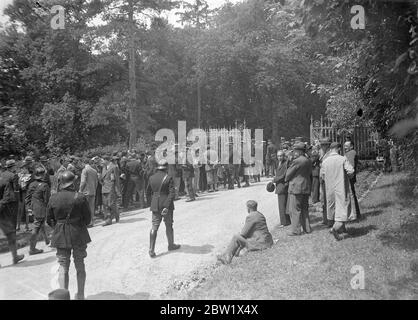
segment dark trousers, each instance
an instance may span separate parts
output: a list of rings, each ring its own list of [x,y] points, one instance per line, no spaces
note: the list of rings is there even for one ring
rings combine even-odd
[[[143,208],[145,207],[145,191],[144,193],[145,182],[143,178],[138,176],[131,176],[130,179],[134,184],[134,197],[137,193],[139,197],[140,207]]]
[[[49,240],[48,239],[45,228],[45,218],[41,218],[35,217],[34,220],[34,228],[33,228],[30,240],[30,250],[34,250],[36,246],[38,234],[41,233],[43,236],[45,241]]]
[[[235,234],[232,238],[224,254],[227,255],[229,261],[242,249],[247,247],[248,243],[246,239],[239,234]]]
[[[302,226],[303,231],[307,233],[311,232],[309,217],[309,195],[305,194],[289,194],[288,198],[289,204],[289,212],[291,215],[291,226],[293,234],[300,234],[300,227]]]
[[[287,200],[288,196],[286,192],[285,194],[277,194],[278,198],[279,216],[280,221],[281,225],[287,226],[287,225],[291,224],[291,220],[289,215],[286,211],[287,205]]]
[[[323,213],[322,211],[323,219],[323,224],[329,225],[328,224],[327,213],[327,209],[326,192],[325,181],[321,179],[320,180],[321,192],[322,196],[321,201],[322,199],[322,203]]]
[[[187,177],[189,178],[183,178],[185,185],[185,189],[187,193],[188,198],[191,199],[195,199],[195,192],[193,186],[193,178],[191,177]]]
[[[352,195],[354,199],[355,208],[357,217],[358,219],[361,215],[358,200],[356,195],[355,186],[355,181],[352,179],[350,179],[350,187]]]
[[[319,177],[315,176],[312,179],[312,194],[311,192],[312,198],[312,203],[314,204],[320,202],[320,189]]]

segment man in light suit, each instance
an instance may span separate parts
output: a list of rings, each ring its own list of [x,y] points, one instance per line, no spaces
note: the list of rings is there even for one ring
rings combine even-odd
[[[275,190],[278,197],[279,217],[281,226],[287,226],[291,224],[290,216],[286,211],[287,200],[288,196],[288,185],[285,181],[285,177],[288,165],[288,163],[285,157],[284,151],[280,150],[277,152],[278,164],[276,169],[276,173],[275,177],[272,182],[276,184]]]
[[[117,201],[117,197],[121,197],[120,186],[120,182],[119,178],[120,176],[118,166],[116,165],[117,157],[113,156],[112,158],[107,155],[103,157],[104,163],[103,170],[101,176],[102,192],[103,204],[105,208],[105,213],[106,221],[103,226],[107,226],[112,224],[113,217],[119,223],[119,214],[116,201]]]
[[[269,248],[273,245],[273,241],[272,236],[268,229],[266,220],[263,214],[257,211],[257,202],[253,200],[250,200],[246,203],[248,215],[246,219],[245,224],[240,234],[234,235],[225,252],[217,257],[218,261],[224,264],[230,264],[234,256],[238,256],[241,249],[245,248],[249,251],[254,251],[263,250]]]
[[[309,204],[308,202],[311,191],[312,171],[312,163],[305,155],[305,144],[300,142],[299,142],[294,145],[294,149],[293,153],[295,158],[286,173],[285,182],[289,182],[288,196],[289,206],[289,212],[291,216],[291,232],[287,235],[292,236],[301,235],[300,227],[302,226],[303,231],[310,234],[311,230],[309,219]]]
[[[89,204],[90,211],[93,218],[95,209],[95,201],[96,193],[98,182],[98,174],[96,170],[92,166],[94,163],[93,159],[89,159],[91,160],[86,160],[86,164],[81,173],[81,178],[79,192],[85,195]],[[91,222],[88,227],[93,227],[93,219],[91,219]]]

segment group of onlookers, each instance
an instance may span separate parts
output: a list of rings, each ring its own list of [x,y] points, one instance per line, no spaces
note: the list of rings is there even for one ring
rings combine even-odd
[[[277,153],[274,179],[267,186],[267,190],[271,192],[275,189],[278,199],[279,214],[281,226],[291,225],[290,236],[298,235],[311,232],[309,216],[309,196],[312,204],[322,201],[323,217],[323,224],[328,226],[337,240],[341,240],[341,232],[345,232],[345,222],[360,219],[360,211],[355,188],[356,178],[358,167],[358,157],[351,141],[346,141],[344,145],[344,156],[340,155],[342,146],[337,142],[333,142],[328,138],[323,138],[315,145],[311,146],[302,142],[295,142],[292,148],[286,143],[282,144]]]

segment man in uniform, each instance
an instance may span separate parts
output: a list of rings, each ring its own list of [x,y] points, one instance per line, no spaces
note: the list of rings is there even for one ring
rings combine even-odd
[[[36,167],[41,167],[44,169],[45,173],[45,180],[48,184],[50,188],[51,186],[51,176],[55,175],[54,174],[54,170],[51,167],[46,156],[41,156],[39,159],[39,163],[37,163]]]
[[[16,264],[24,258],[24,255],[17,255],[16,236],[16,227],[18,204],[19,191],[18,178],[16,171],[16,165],[15,160],[7,160],[5,166],[5,170],[0,173],[0,228],[7,238],[8,244],[13,260],[13,264]]]
[[[312,172],[312,163],[305,155],[305,144],[300,142],[299,142],[294,145],[294,156],[295,158],[286,173],[285,182],[289,183],[288,191],[289,211],[291,218],[292,231],[287,235],[291,236],[300,235],[300,225],[306,234],[311,232],[309,217],[309,196],[311,192]]]
[[[47,209],[47,221],[48,225],[54,228],[51,240],[51,246],[57,249],[56,255],[60,266],[58,280],[60,287],[68,290],[69,284],[69,270],[71,254],[73,255],[74,263],[76,269],[77,279],[77,292],[75,299],[80,300],[84,300],[84,292],[86,277],[84,261],[87,255],[87,244],[91,241],[87,227],[91,221],[91,214],[87,199],[83,194],[77,193],[74,185],[75,177],[71,171],[64,171],[61,177],[61,190],[57,193],[51,196]]]
[[[121,197],[120,191],[119,170],[116,164],[117,157],[111,157],[108,155],[103,156],[104,162],[103,170],[101,174],[102,191],[102,195],[103,203],[105,211],[105,218],[106,220],[104,226],[112,225],[112,221],[114,217],[118,223],[119,221],[119,213],[117,205],[117,197]]]
[[[152,212],[152,228],[150,232],[150,243],[149,254],[151,258],[155,258],[155,245],[158,231],[160,224],[163,219],[166,227],[166,232],[168,243],[168,250],[170,251],[179,249],[180,245],[174,244],[173,218],[175,191],[173,178],[168,175],[167,172],[168,162],[164,159],[158,163],[157,172],[150,177],[147,192],[147,197],[152,199],[150,209]]]
[[[326,190],[325,181],[320,177],[321,197],[323,212],[323,224],[328,226],[329,227],[333,226],[332,225],[332,221],[329,222],[327,218],[327,213],[326,194]],[[329,154],[329,149],[331,142],[330,138],[325,137],[327,138],[320,139],[320,147],[319,156],[320,166],[322,166],[323,161],[326,159]]]
[[[90,211],[92,216],[91,223],[88,227],[93,227],[93,218],[95,210],[95,201],[96,193],[98,182],[98,174],[96,170],[92,167],[93,163],[92,159],[86,160],[86,164],[81,173],[81,176],[79,192],[85,195],[89,204]]]
[[[30,246],[29,255],[33,255],[42,253],[44,251],[36,248],[37,238],[40,231],[44,237],[46,245],[50,244],[47,234],[45,230],[46,214],[47,205],[49,201],[50,195],[50,188],[47,182],[45,169],[43,167],[39,167],[35,169],[34,181],[29,185],[25,201],[28,212],[32,213],[34,217],[34,227],[30,240]]]
[[[272,236],[268,229],[266,220],[263,214],[257,211],[257,202],[253,200],[250,200],[246,203],[248,215],[246,219],[245,224],[240,234],[234,235],[225,252],[216,258],[223,264],[230,264],[234,256],[238,256],[241,249],[245,248],[249,251],[263,250],[269,248],[273,245],[273,241]]]
[[[286,212],[288,193],[288,185],[285,181],[286,172],[288,167],[288,163],[285,157],[284,151],[280,150],[277,152],[278,164],[276,171],[276,175],[272,182],[276,184],[275,191],[278,197],[279,217],[281,226],[288,226],[291,222],[289,214]]]
[[[354,169],[354,173],[349,177],[350,187],[354,202],[356,213],[357,219],[360,219],[361,215],[358,200],[356,194],[355,186],[356,180],[356,175],[358,168],[358,157],[356,152],[354,149],[353,143],[351,141],[347,141],[344,145],[345,152],[345,156],[350,163],[351,165]]]

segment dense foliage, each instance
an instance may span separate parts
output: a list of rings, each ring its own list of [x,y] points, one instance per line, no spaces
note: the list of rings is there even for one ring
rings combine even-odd
[[[66,7],[66,30],[52,30],[49,25],[50,14],[36,7],[35,1],[16,0],[5,12],[12,22],[0,34],[1,89],[0,104],[2,153],[18,152],[29,148],[56,153],[81,151],[111,144],[128,144],[131,116],[140,137],[152,137],[156,130],[165,127],[176,129],[178,120],[186,120],[189,128],[197,126],[197,92],[199,87],[201,98],[203,127],[230,126],[244,122],[251,128],[263,128],[265,137],[277,141],[280,137],[309,136],[310,115],[316,118],[325,113],[338,126],[347,128],[363,123],[371,124],[385,137],[396,120],[415,115],[414,101],[417,94],[417,4],[412,2],[292,0],[286,1],[247,0],[233,5],[229,3],[214,11],[209,10],[206,1],[191,1],[179,17],[183,27],[179,28],[168,23],[161,13],[175,5],[175,1],[98,0],[82,1],[59,0],[53,3]],[[130,35],[134,37],[135,50],[136,96],[134,110],[130,99],[128,42]],[[352,30],[350,9],[355,3],[364,5],[366,12],[366,29]],[[417,134],[411,134],[398,142],[413,161],[417,154]],[[130,26],[127,21],[128,4],[135,4],[135,24]],[[37,1],[48,9],[48,1]]]

